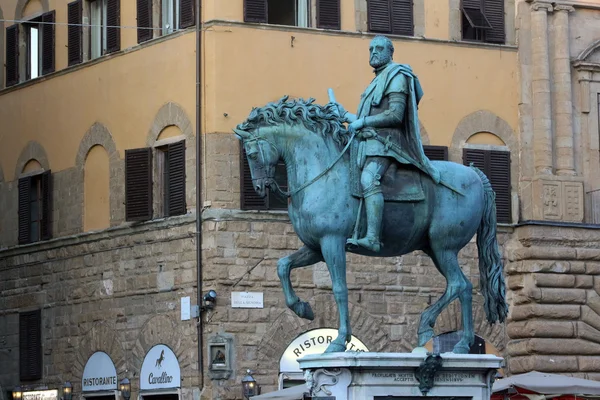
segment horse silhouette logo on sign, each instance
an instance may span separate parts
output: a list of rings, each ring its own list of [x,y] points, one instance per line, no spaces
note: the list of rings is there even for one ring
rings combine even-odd
[[[162,366],[162,361],[165,359],[164,354],[164,350],[162,350],[160,356],[156,361],[155,367],[161,368]]]

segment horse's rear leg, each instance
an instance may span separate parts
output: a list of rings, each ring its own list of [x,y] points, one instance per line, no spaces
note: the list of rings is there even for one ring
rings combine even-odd
[[[456,252],[448,249],[431,249],[426,252],[432,259],[437,268],[447,281],[447,285],[446,290],[440,299],[428,308],[422,313],[418,333],[418,340],[419,346],[424,346],[434,335],[433,328],[436,320],[442,311],[456,298],[460,298],[463,321],[463,336],[454,348],[453,352],[458,353],[468,353],[470,346],[473,342],[474,338],[472,319],[472,284],[465,276],[460,268]]]
[[[314,320],[314,314],[309,303],[300,300],[293,290],[290,278],[290,274],[292,269],[308,266],[312,265],[323,260],[321,254],[305,246],[297,251],[279,260],[277,264],[277,272],[282,285],[286,301],[286,305],[300,317],[310,320]]]

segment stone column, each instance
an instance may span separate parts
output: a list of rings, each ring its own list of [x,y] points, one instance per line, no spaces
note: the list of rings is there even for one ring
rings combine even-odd
[[[534,147],[534,163],[536,175],[551,175],[553,171],[552,115],[551,110],[550,76],[548,42],[548,13],[553,10],[552,4],[542,1],[536,1],[532,3],[531,22],[532,46],[532,84]]]
[[[576,175],[574,166],[572,100],[572,90],[570,56],[569,45],[569,13],[574,11],[573,6],[561,5],[554,5],[555,14],[554,21],[555,34],[554,41],[554,58],[553,62],[554,68],[553,80],[554,88],[554,115],[556,138],[556,150],[557,154],[556,167],[558,175]]]

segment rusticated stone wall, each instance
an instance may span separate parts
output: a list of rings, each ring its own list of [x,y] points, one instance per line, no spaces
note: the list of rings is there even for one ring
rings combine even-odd
[[[74,399],[81,399],[81,379],[86,361],[96,351],[104,351],[111,357],[117,369],[118,379],[128,378],[132,381],[133,399],[137,396],[142,361],[147,351],[155,344],[166,344],[176,353],[181,370],[183,400],[199,399],[200,376],[198,372],[197,329],[196,320],[180,321],[180,298],[186,296],[196,299],[195,216],[182,216],[151,222],[124,225],[96,233],[80,234],[0,251],[0,366],[0,386],[10,389],[20,383],[25,387],[42,384],[51,388],[60,388],[64,381],[73,382]],[[19,382],[19,311],[41,309],[42,321],[43,379],[36,382]]]
[[[315,313],[315,321],[302,320],[287,309],[277,273],[277,260],[297,250],[301,245],[285,212],[265,212],[209,209],[204,212],[203,255],[203,276],[204,290],[215,289],[218,294],[217,306],[205,316],[205,338],[220,332],[233,333],[236,362],[234,376],[226,381],[206,381],[208,398],[234,399],[238,384],[246,369],[251,369],[265,392],[276,389],[280,358],[291,341],[302,333],[315,328],[338,328],[337,309],[332,295],[329,274],[324,263],[293,270],[291,276],[293,287],[300,298],[310,303]],[[421,252],[415,252],[402,257],[388,258],[369,258],[348,254],[348,280],[350,316],[354,334],[372,351],[409,352],[416,346],[417,330],[420,315],[425,308],[439,297],[445,289],[445,280],[427,256]],[[475,295],[473,304],[476,332],[500,352],[504,350],[506,339],[504,325],[489,326],[485,320],[481,296]],[[263,292],[264,296],[264,309],[231,309],[231,295],[233,291]],[[460,253],[460,265],[478,291],[479,277],[476,245],[473,241]],[[455,302],[440,317],[436,325],[436,334],[461,328],[459,303]],[[509,237],[509,232],[499,232],[499,240],[502,245]]]
[[[579,376],[584,378],[600,380],[600,286],[600,250],[597,245],[600,240],[600,229],[593,229],[530,225],[517,228],[514,237],[507,245],[508,264],[506,270],[508,285],[512,292],[512,305],[507,328],[509,339],[507,346],[507,362],[511,374],[525,373],[533,370]]]

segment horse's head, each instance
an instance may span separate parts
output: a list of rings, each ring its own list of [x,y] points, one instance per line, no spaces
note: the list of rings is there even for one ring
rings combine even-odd
[[[252,178],[253,186],[258,195],[262,197],[266,197],[266,188],[270,187],[274,182],[275,168],[279,161],[280,155],[278,150],[272,140],[264,136],[260,135],[260,132],[255,130],[249,131],[243,130],[238,127],[233,130],[237,138],[242,141],[246,154]]]

